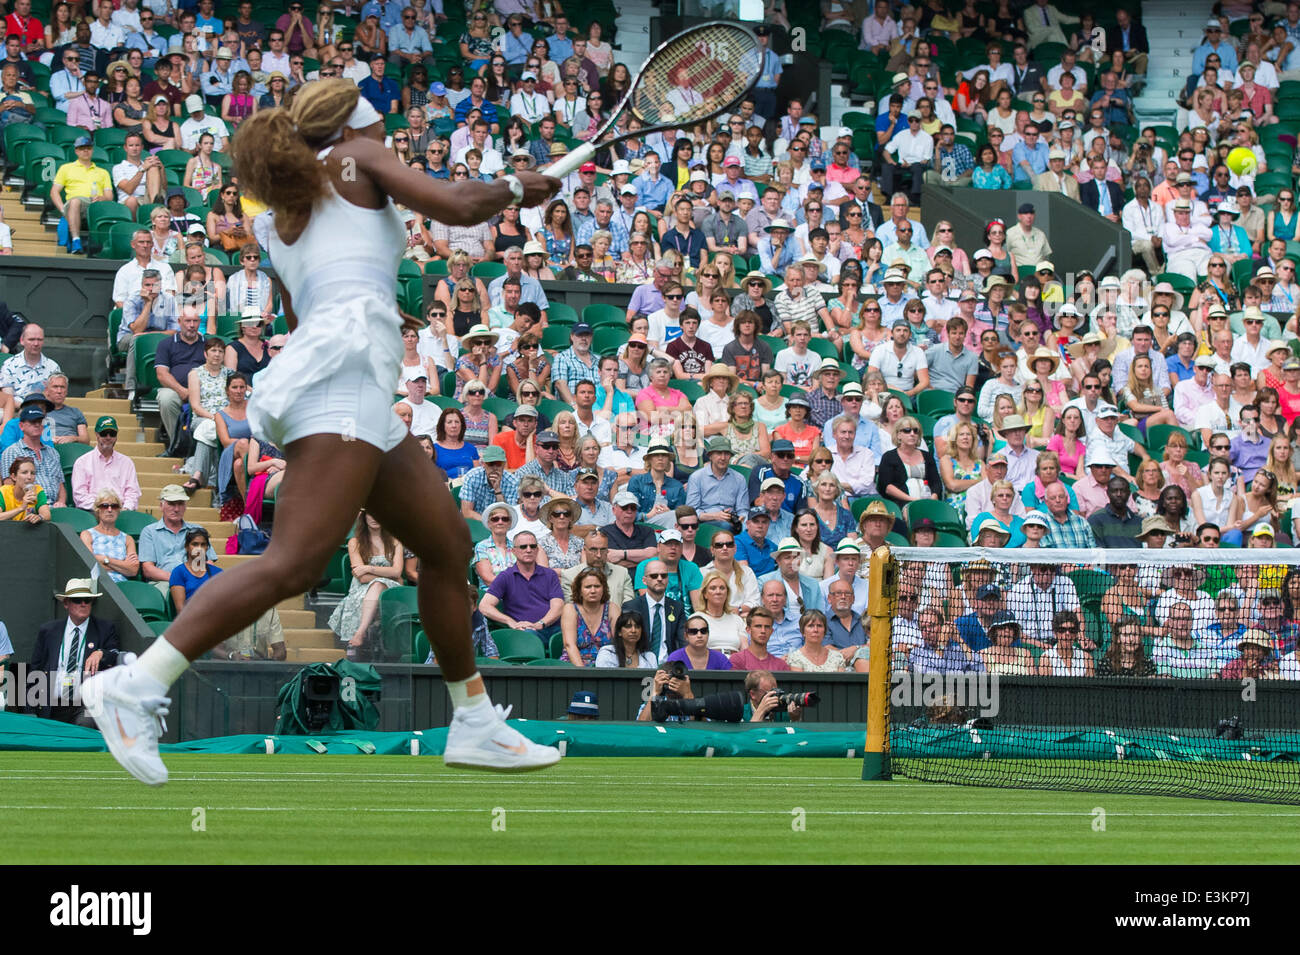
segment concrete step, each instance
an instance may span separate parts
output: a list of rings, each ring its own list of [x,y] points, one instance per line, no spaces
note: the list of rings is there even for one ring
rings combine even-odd
[[[286,646],[286,661],[306,664],[319,662],[332,663],[344,658],[345,652],[342,647],[335,649],[299,648]]]
[[[68,399],[68,404],[78,408],[89,417],[93,413],[97,415],[102,414],[110,414],[121,417],[134,417],[129,401],[125,399],[111,399],[102,397],[102,389],[94,396],[88,395],[84,397]]]
[[[133,441],[119,448],[124,455],[134,458],[157,457],[165,448],[160,442],[137,442]]]
[[[224,540],[235,533],[234,525],[230,522],[193,520],[189,516],[187,508],[186,522],[201,527],[208,532],[210,539],[215,541],[218,537],[222,538],[223,549],[217,551],[223,555],[223,559],[227,560],[231,558],[224,556]]]
[[[179,458],[140,457],[132,457],[137,473],[142,479],[146,475],[173,476],[178,474],[173,468],[183,463]]]
[[[316,621],[316,616],[314,612],[306,610],[278,610],[282,625],[287,630],[301,631],[314,629]]]
[[[286,647],[296,647],[304,649],[311,648],[326,650],[341,648],[338,636],[329,629],[308,628],[300,629],[296,628],[292,629],[285,626]]]
[[[295,611],[304,609],[305,603],[305,598],[301,595],[287,599],[276,605],[277,609],[282,613]]]

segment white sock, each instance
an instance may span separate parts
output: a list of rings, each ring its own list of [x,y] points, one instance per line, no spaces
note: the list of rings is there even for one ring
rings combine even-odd
[[[166,636],[160,636],[139,657],[136,665],[139,672],[152,678],[165,689],[171,686],[188,668],[190,664],[183,654],[167,641]]]
[[[448,681],[446,685],[452,701],[454,710],[459,711],[464,710],[468,711],[486,707],[490,709],[491,705],[489,696],[485,691],[471,696],[468,691],[468,685],[473,681],[482,679],[476,670],[470,677],[459,681]]]

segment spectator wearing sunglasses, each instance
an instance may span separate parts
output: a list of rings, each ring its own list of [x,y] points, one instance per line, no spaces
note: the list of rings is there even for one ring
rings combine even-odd
[[[94,602],[100,595],[94,581],[87,579],[69,579],[62,592],[54,595],[62,604],[67,614],[66,618],[49,621],[40,627],[29,663],[29,671],[44,671],[47,683],[55,692],[45,705],[29,708],[32,715],[67,723],[88,722],[73,690],[84,677],[118,664],[119,640],[115,625],[110,621],[92,617]]]

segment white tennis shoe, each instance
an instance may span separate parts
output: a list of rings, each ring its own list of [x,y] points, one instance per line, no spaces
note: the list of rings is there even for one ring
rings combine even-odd
[[[443,763],[451,767],[481,769],[502,772],[523,772],[546,768],[559,761],[562,755],[558,749],[533,743],[506,723],[512,707],[496,707],[457,710],[448,731]]]
[[[141,678],[133,672],[134,666],[119,666],[97,673],[82,684],[82,697],[86,710],[94,719],[112,755],[136,779],[150,786],[161,786],[168,781],[168,772],[159,755],[159,737],[166,729],[162,718],[168,713],[170,699],[161,695],[142,696],[138,689]]]

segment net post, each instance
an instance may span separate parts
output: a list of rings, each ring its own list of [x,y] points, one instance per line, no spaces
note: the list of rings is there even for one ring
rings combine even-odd
[[[867,729],[862,776],[863,781],[891,780],[888,703],[891,663],[891,626],[897,602],[898,578],[898,564],[888,546],[882,545],[872,552],[869,565],[869,589],[868,612],[870,619]]]

